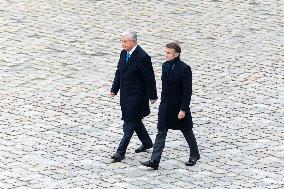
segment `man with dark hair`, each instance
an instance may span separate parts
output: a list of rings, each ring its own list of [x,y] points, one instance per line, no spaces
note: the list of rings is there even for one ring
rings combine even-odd
[[[171,43],[168,43],[166,46],[167,49],[172,49],[177,53],[178,53],[177,57],[180,57],[181,49],[181,48],[178,43],[173,43],[175,42]],[[170,59],[169,58],[168,59],[166,55],[166,60]]]
[[[140,163],[145,166],[150,167],[156,170],[158,169],[162,153],[165,146],[165,141],[167,134],[168,129],[180,130],[183,134],[189,146],[190,150],[190,154],[189,161],[184,164],[187,166],[191,166],[195,165],[200,156],[195,136],[192,129],[193,127],[191,112],[189,107],[191,99],[192,91],[192,76],[191,67],[180,60],[181,49],[178,43],[170,43],[166,45],[165,52],[166,62],[162,66],[162,86],[161,101],[159,106],[158,121],[157,128],[158,126],[158,133],[156,136],[155,142],[152,153],[151,160]]]
[[[110,94],[111,97],[114,97],[120,89],[120,102],[122,114],[122,120],[124,120],[123,129],[123,137],[115,154],[112,156],[113,162],[118,162],[124,159],[127,147],[134,132],[135,132],[142,143],[140,147],[135,150],[136,153],[143,152],[152,147],[153,145],[152,141],[142,121],[142,118],[150,114],[149,101],[153,104],[158,99],[157,94],[155,77],[151,61],[151,57],[137,44],[137,36],[135,32],[131,31],[127,31],[122,34],[121,40],[123,49],[121,52]]]

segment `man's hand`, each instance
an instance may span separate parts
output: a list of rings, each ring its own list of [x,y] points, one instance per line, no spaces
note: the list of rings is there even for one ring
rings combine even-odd
[[[110,92],[109,96],[112,97],[114,97],[116,94],[114,92]]]
[[[182,111],[180,111],[178,115],[178,119],[183,119],[185,116],[186,112]]]
[[[158,99],[150,99],[151,104],[154,104],[157,100]]]

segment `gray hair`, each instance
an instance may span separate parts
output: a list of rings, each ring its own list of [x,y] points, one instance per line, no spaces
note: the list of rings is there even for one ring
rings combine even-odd
[[[124,32],[123,31],[122,36],[129,36],[133,41],[137,42],[137,36],[136,32],[132,31],[133,30],[129,30]]]

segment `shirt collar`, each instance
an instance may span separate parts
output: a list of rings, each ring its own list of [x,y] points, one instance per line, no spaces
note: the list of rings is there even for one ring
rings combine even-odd
[[[132,50],[128,52],[129,54],[130,57],[131,55],[136,48],[138,46],[136,45],[135,44],[134,48],[130,49]]]

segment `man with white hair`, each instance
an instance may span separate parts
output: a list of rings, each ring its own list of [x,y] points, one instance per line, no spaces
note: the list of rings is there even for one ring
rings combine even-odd
[[[123,128],[123,137],[115,154],[112,156],[113,162],[119,162],[124,159],[127,147],[134,132],[135,132],[142,143],[140,147],[135,150],[136,153],[144,152],[153,147],[153,143],[142,121],[142,119],[150,114],[149,100],[153,104],[158,99],[157,94],[155,77],[150,56],[137,44],[137,36],[135,32],[131,31],[127,31],[122,34],[121,44],[123,49],[121,52],[110,93],[110,97],[114,97],[120,89],[120,103],[122,114],[122,120],[124,121]]]

